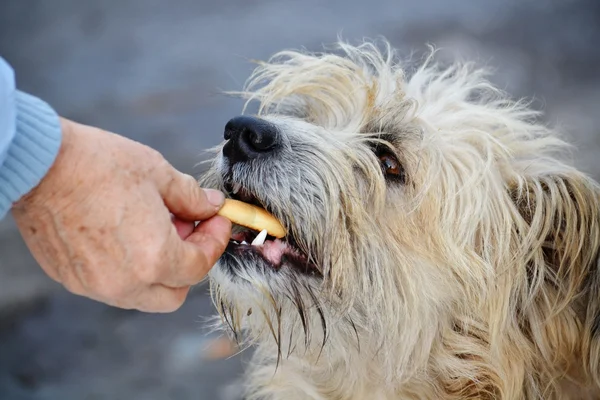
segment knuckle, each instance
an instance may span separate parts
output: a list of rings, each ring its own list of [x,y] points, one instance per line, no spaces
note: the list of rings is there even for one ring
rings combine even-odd
[[[208,254],[210,254],[210,249],[204,247],[195,247],[189,246],[186,251],[182,256],[179,262],[188,272],[188,274],[194,276],[198,275],[198,270],[204,270],[208,260]]]
[[[84,289],[82,285],[78,282],[74,282],[73,280],[66,280],[60,283],[70,292],[77,295],[83,296],[87,296],[89,295],[89,291]]]
[[[128,298],[131,292],[131,290],[128,286],[121,283],[111,283],[111,284],[100,286],[98,290],[99,295],[105,298],[113,300],[120,300]]]
[[[168,173],[170,165],[160,152],[156,150],[149,147],[145,147],[145,159],[150,160],[148,170],[149,175],[154,175],[163,176],[166,170]]]
[[[190,175],[184,174],[182,177],[182,183],[184,187],[188,194],[189,199],[198,203],[198,200],[200,200],[200,191],[198,183],[196,179]]]
[[[136,268],[136,275],[139,280],[144,283],[149,284],[155,283],[160,277],[160,263],[158,260],[159,254],[155,254],[155,257],[149,256],[139,260],[139,264]]]
[[[140,266],[139,271],[137,274],[138,280],[145,284],[152,284],[157,282],[160,276],[160,275],[157,268],[150,267],[146,265],[147,266]]]
[[[143,253],[136,257],[135,272],[138,279],[145,283],[149,284],[156,283],[159,278],[160,280],[161,272],[161,268],[165,263],[166,243],[162,243],[159,239],[157,244],[156,241],[150,241],[150,244],[144,248],[146,249]]]
[[[178,310],[184,303],[189,289],[187,288],[180,288],[173,290],[171,298],[165,306],[169,312],[173,312]]]
[[[166,313],[174,312],[178,310],[182,305],[184,303],[178,304],[174,302],[168,302],[170,303],[166,304],[162,307],[162,311]]]
[[[187,185],[191,188],[193,189],[198,186],[198,182],[197,181],[193,176],[186,174],[182,174],[182,179],[185,185]]]
[[[199,253],[198,260],[203,264],[210,264],[217,261],[221,254],[225,249],[228,243],[222,243],[224,242],[205,234],[202,243],[202,249]]]
[[[149,159],[153,160],[155,166],[163,167],[166,162],[167,164],[166,160],[161,153],[157,150],[153,148],[148,146],[144,146],[144,150],[146,151],[146,157]]]

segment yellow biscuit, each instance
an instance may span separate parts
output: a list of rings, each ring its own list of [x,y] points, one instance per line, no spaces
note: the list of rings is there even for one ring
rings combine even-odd
[[[231,199],[226,199],[224,204],[218,214],[232,221],[232,222],[260,232],[265,228],[268,234],[277,238],[281,238],[285,236],[286,232],[284,228],[277,219],[265,210],[254,205]]]

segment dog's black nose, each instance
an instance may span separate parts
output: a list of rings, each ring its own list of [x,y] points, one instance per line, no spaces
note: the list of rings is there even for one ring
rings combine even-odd
[[[232,119],[226,124],[224,132],[224,139],[228,141],[224,146],[223,151],[224,155],[229,158],[231,163],[243,161],[247,161],[260,155],[274,151],[279,146],[279,133],[275,125],[263,119],[247,116],[239,116]]]

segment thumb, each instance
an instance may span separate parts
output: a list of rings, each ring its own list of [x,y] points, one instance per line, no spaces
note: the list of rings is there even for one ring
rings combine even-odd
[[[191,176],[178,171],[168,163],[164,175],[159,179],[158,186],[159,191],[167,208],[176,216],[181,219],[189,221],[197,221],[207,219],[215,215],[224,203],[224,195],[221,191],[200,188],[197,181]]]

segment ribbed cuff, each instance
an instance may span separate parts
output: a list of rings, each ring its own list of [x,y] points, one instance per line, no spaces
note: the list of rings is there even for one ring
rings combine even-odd
[[[15,99],[16,107],[16,129],[15,136],[9,148],[5,161],[0,168],[0,220],[4,217],[13,204],[39,184],[54,162],[60,148],[62,136],[60,121],[56,112],[45,102],[37,98],[17,90]]]

